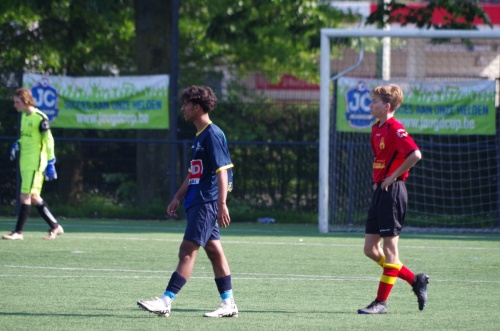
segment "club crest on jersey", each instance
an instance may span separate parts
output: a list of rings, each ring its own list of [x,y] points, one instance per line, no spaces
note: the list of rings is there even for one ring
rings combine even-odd
[[[43,77],[41,81],[37,83],[30,88],[32,94],[35,101],[35,106],[42,111],[48,116],[50,122],[53,122],[58,115],[59,111],[58,104],[58,92],[57,88],[51,85],[47,77]]]
[[[371,127],[375,119],[372,114],[369,106],[371,102],[370,95],[370,91],[367,86],[363,81],[359,81],[357,85],[348,89],[345,95],[346,107],[346,119],[351,127],[358,129],[363,129]]]
[[[398,137],[403,138],[403,137],[407,137],[408,136],[407,132],[403,129],[398,129],[397,132]]]
[[[191,163],[188,184],[190,185],[194,185],[199,184],[201,176],[203,172],[203,165],[202,160],[198,159],[194,160],[191,160]]]
[[[379,144],[379,148],[382,149],[380,150],[385,149],[385,144],[384,137],[382,137],[380,142]]]

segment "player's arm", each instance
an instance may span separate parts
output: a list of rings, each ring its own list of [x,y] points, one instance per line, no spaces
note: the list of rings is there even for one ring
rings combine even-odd
[[[47,160],[50,160],[55,159],[54,140],[53,136],[50,130],[48,130],[42,132],[42,143],[46,146]]]
[[[226,202],[228,189],[228,177],[227,168],[222,168],[217,171],[218,198],[217,201],[218,209],[218,213],[217,218],[218,222],[221,227],[225,228],[229,225],[230,221],[230,217]]]
[[[170,203],[167,208],[167,214],[171,216],[178,216],[176,212],[176,210],[180,204],[180,202],[184,197],[186,194],[188,189],[188,185],[189,175],[187,175],[183,183],[178,190],[174,196],[174,197]]]
[[[388,191],[388,186],[395,182],[399,176],[403,174],[417,163],[422,157],[422,155],[419,149],[417,149],[410,153],[405,160],[390,176],[385,179],[384,180],[381,185],[381,189]]]
[[[44,171],[45,179],[48,181],[57,179],[57,173],[55,167],[56,160],[54,148],[54,140],[50,128],[49,121],[45,118],[41,121],[39,129],[41,133],[42,144],[45,146],[45,151],[48,162],[46,169]]]

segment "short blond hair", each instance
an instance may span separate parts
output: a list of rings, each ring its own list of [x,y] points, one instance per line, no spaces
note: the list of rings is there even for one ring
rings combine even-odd
[[[394,84],[390,84],[385,86],[378,86],[373,89],[370,93],[371,97],[377,96],[385,103],[390,103],[392,111],[396,111],[401,105],[403,100],[403,91],[398,85]]]

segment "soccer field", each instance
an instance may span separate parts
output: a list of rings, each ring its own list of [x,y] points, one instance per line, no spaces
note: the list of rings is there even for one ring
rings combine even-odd
[[[40,218],[33,218],[26,224],[23,241],[1,240],[0,281],[0,330],[7,330],[326,330],[499,330],[500,323],[500,236],[496,234],[467,234],[403,233],[400,242],[400,253],[405,264],[416,273],[423,272],[430,274],[427,308],[419,312],[416,298],[407,283],[399,278],[389,298],[387,315],[357,315],[357,309],[365,306],[375,299],[381,268],[362,254],[363,233],[317,234],[317,226],[268,224],[233,224],[222,232],[222,242],[232,270],[234,294],[240,313],[238,318],[212,319],[202,317],[204,312],[215,309],[220,302],[209,261],[201,249],[193,274],[172,305],[172,315],[168,318],[161,318],[139,309],[136,304],[137,300],[161,295],[177,262],[177,253],[184,229],[184,221],[61,220],[66,233],[54,241],[42,241],[47,226]],[[0,231],[8,233],[14,226],[14,219],[0,218]]]

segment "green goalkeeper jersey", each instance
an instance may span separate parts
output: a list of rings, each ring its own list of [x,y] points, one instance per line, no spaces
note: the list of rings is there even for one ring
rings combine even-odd
[[[20,145],[20,167],[21,171],[44,171],[47,165],[48,160],[55,158],[54,145],[54,140],[50,130],[49,120],[46,114],[36,108],[35,111],[28,115],[23,112],[21,122],[20,138],[18,141]]]

